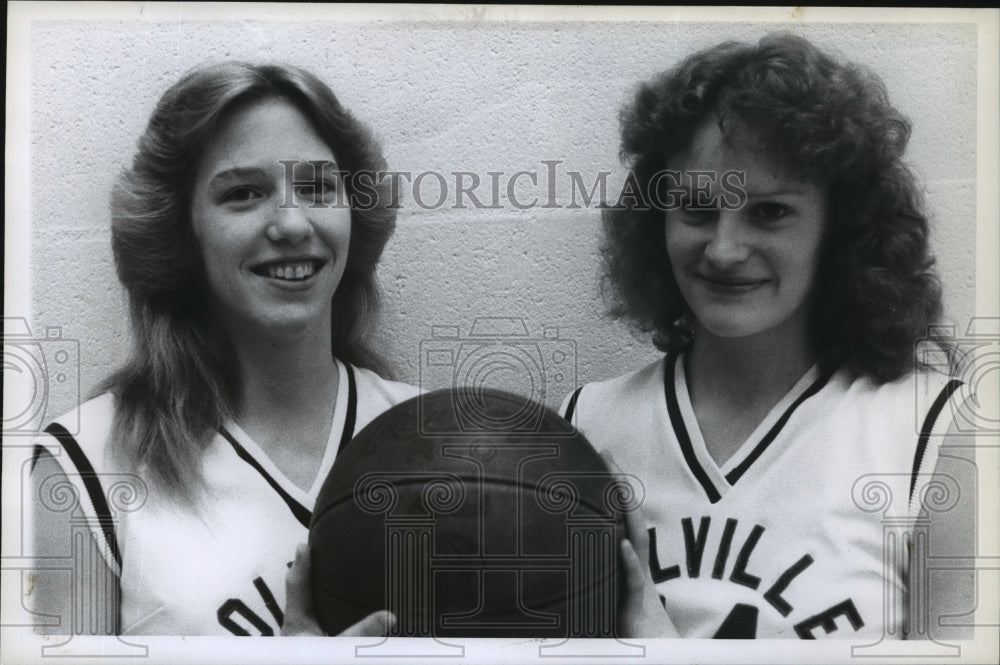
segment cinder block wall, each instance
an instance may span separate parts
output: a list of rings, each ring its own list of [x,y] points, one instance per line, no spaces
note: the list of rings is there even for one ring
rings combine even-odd
[[[454,380],[455,371],[424,363],[427,349],[456,348],[458,357],[475,350],[471,328],[476,317],[506,317],[523,322],[525,335],[507,337],[507,356],[495,355],[492,362],[509,361],[492,379],[556,405],[577,383],[613,376],[640,366],[658,355],[649,343],[603,316],[597,253],[599,214],[595,207],[572,209],[568,171],[578,171],[587,183],[607,170],[610,198],[624,175],[618,159],[617,111],[637,82],[671,65],[691,51],[726,39],[756,40],[776,25],[745,23],[341,23],[311,20],[280,22],[37,21],[31,26],[30,127],[31,323],[35,332],[60,325],[64,337],[80,340],[80,385],[84,395],[127,354],[127,322],[110,255],[108,201],[113,178],[127,163],[158,96],[186,70],[202,61],[232,58],[298,64],[315,72],[330,84],[344,104],[373,127],[384,143],[390,169],[443,174],[449,187],[449,205],[426,210],[405,186],[397,231],[379,269],[385,296],[378,343],[397,368],[398,379],[435,388]],[[934,244],[945,283],[947,316],[963,328],[975,309],[976,34],[974,25],[878,25],[846,24],[792,25],[791,30],[875,69],[883,76],[895,104],[914,121],[909,160],[924,181],[934,218]],[[480,174],[479,199],[489,202],[489,172],[502,172],[499,210],[453,207],[456,170]],[[541,198],[537,206],[520,211],[507,200],[506,181],[519,170],[537,174],[537,188],[523,175],[514,189],[519,201]],[[556,170],[555,206],[544,208],[549,168]],[[425,179],[421,199],[426,205],[437,198],[437,180]],[[50,407],[49,417],[73,405],[62,395]],[[542,363],[544,371],[526,369],[533,361]]]

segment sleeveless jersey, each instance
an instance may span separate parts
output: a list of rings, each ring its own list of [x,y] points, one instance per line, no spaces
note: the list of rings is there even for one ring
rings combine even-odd
[[[640,510],[650,537],[649,568],[664,605],[683,638],[867,637],[899,636],[907,577],[906,542],[913,534],[922,499],[935,466],[939,443],[950,422],[947,400],[960,383],[935,373],[917,373],[883,385],[837,372],[825,377],[814,366],[779,402],[729,460],[717,466],[702,438],[687,391],[682,354],[672,354],[632,374],[583,386],[564,401],[563,412],[598,450],[608,450],[622,471],[641,479],[644,502]]]
[[[391,406],[417,395],[416,387],[383,379],[372,372],[337,361],[340,383],[329,440],[313,486],[306,492],[287,479],[248,435],[233,422],[223,425],[203,454],[202,472],[207,492],[197,510],[181,505],[138,475],[121,468],[109,451],[114,403],[108,393],[79,406],[80,434],[71,437],[57,420],[35,443],[53,455],[74,486],[93,537],[120,586],[120,634],[205,635],[279,635],[285,604],[285,578],[298,544],[307,541],[311,509],[339,450],[370,421]]]

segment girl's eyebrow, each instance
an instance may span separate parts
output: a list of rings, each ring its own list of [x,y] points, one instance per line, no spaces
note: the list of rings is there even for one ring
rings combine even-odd
[[[263,166],[236,166],[227,168],[212,175],[210,180],[212,182],[271,177],[276,172],[285,175],[287,167],[285,163],[280,162],[275,164],[275,171]],[[331,171],[337,171],[337,164],[332,160],[296,160],[293,167],[295,179],[305,179],[325,174]]]
[[[749,199],[750,198],[761,198],[802,195],[806,192],[804,188],[787,187],[772,190],[754,191],[747,187],[743,188]]]
[[[232,167],[213,174],[210,179],[211,183],[252,178],[266,177],[267,173],[265,169],[258,167]]]

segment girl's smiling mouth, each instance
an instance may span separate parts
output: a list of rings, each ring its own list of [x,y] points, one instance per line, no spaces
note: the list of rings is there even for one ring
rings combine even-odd
[[[250,270],[256,275],[271,279],[296,282],[308,280],[321,270],[327,261],[309,258],[310,259],[294,259],[275,261],[254,265]]]
[[[731,292],[743,292],[753,290],[770,282],[770,279],[764,278],[758,278],[709,274],[701,272],[696,272],[696,278],[711,289],[720,291]]]

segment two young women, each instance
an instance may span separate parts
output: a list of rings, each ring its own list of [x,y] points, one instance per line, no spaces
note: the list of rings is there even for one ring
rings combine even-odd
[[[585,386],[567,399],[564,414],[623,471],[642,478],[646,499],[623,548],[629,580],[621,633],[634,636],[747,637],[895,634],[908,583],[907,547],[886,550],[885,515],[866,506],[865,481],[877,476],[890,488],[903,539],[912,535],[950,412],[945,405],[958,383],[914,364],[914,345],[941,314],[940,290],[929,253],[927,220],[912,176],[901,161],[910,125],[891,107],[879,79],[854,66],[836,62],[802,39],[777,35],[754,45],[727,43],[696,54],[641,87],[623,117],[623,153],[639,183],[668,183],[656,175],[670,169],[681,188],[649,201],[624,201],[605,215],[607,273],[617,293],[617,312],[651,333],[666,357],[627,376]],[[75,621],[70,632],[192,634],[312,633],[304,561],[295,548],[306,539],[310,510],[333,459],[361,426],[417,389],[381,378],[382,364],[364,342],[378,300],[373,271],[395,221],[384,197],[367,206],[331,206],[352,184],[341,172],[377,171],[384,165],[376,144],[321,81],[296,68],[226,64],[193,71],[161,99],[113,201],[113,247],[119,276],[128,293],[135,348],[127,365],[107,381],[102,395],[80,407],[78,436],[55,424],[38,440],[36,530],[40,552],[59,552],[85,515],[100,546],[97,570],[83,579],[99,602],[72,608],[69,576],[39,577],[39,606]],[[132,483],[142,500],[116,506],[109,479]],[[391,618],[380,612],[350,630],[355,634],[384,632]],[[68,480],[80,499],[70,509],[46,497]],[[914,427],[914,384],[930,398]]]

